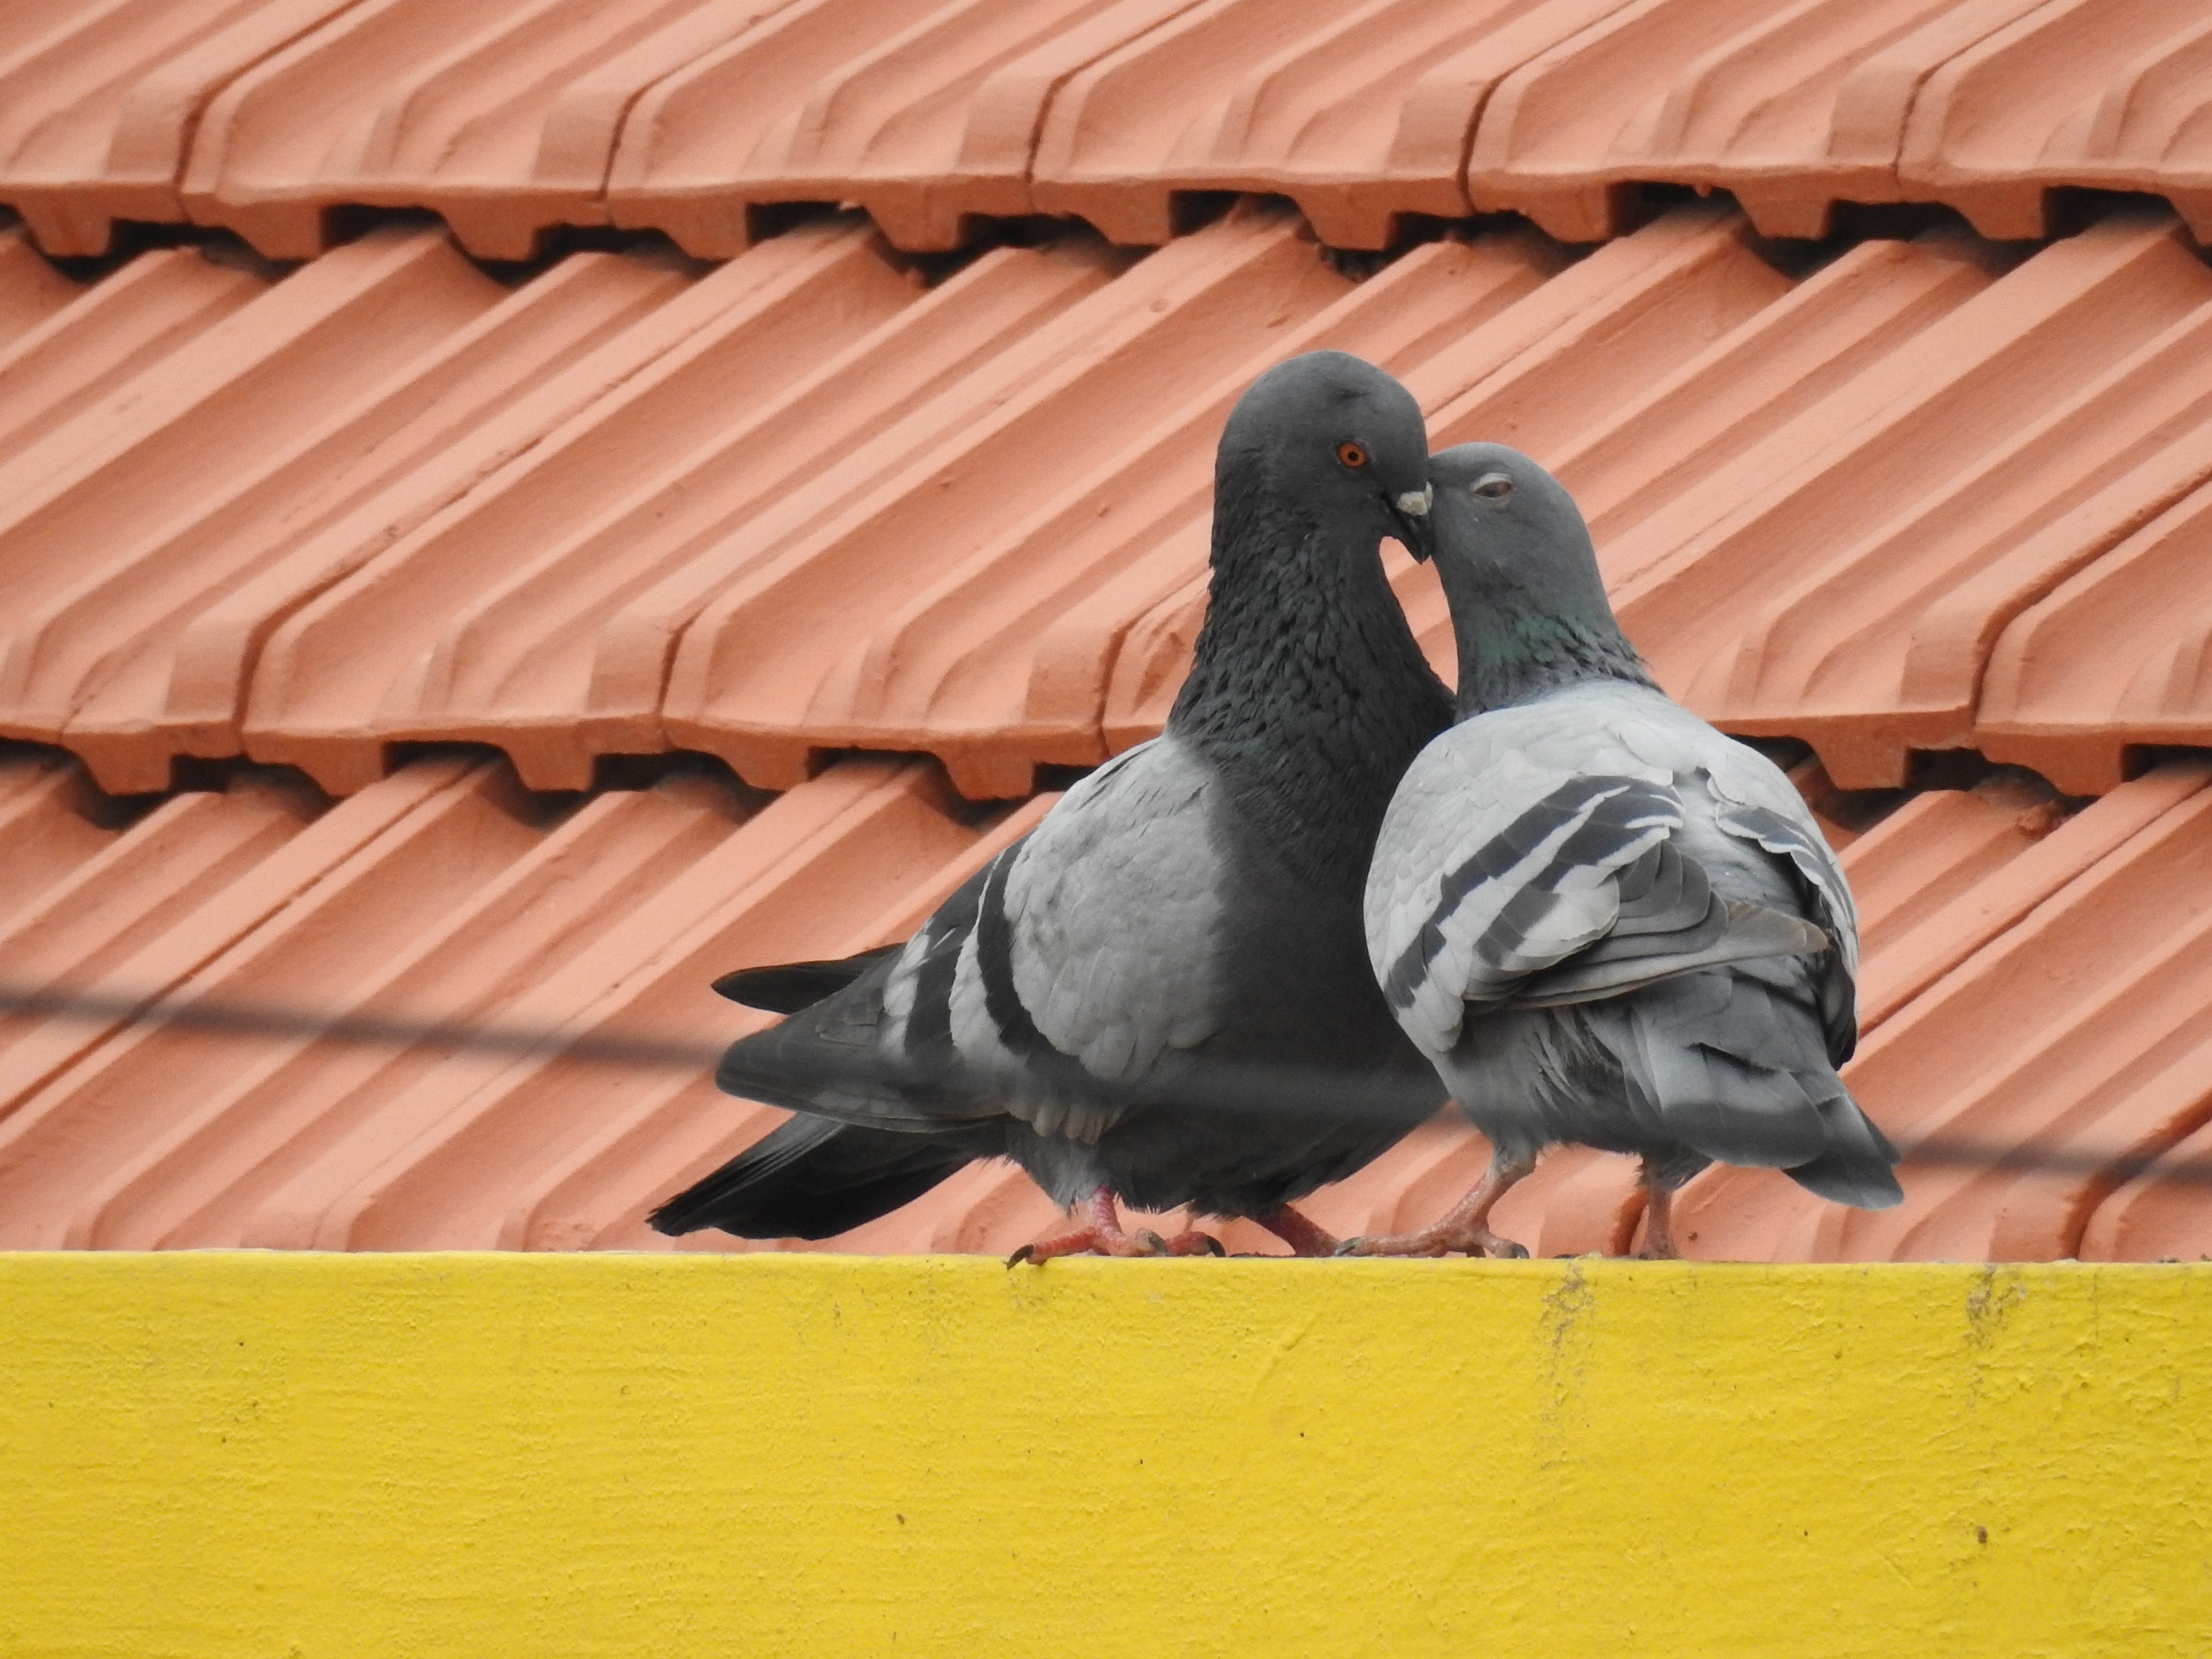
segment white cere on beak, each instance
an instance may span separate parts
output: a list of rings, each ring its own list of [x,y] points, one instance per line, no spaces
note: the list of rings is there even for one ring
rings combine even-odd
[[[1395,498],[1395,504],[1401,511],[1413,517],[1424,517],[1429,513],[1433,503],[1434,493],[1433,485],[1429,485],[1418,491],[1411,491],[1401,494]]]

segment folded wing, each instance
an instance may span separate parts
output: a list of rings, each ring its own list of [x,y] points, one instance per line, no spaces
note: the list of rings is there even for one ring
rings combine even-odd
[[[1440,1054],[1457,1042],[1468,1006],[1540,1007],[1592,1000],[1717,964],[1827,951],[1834,942],[1826,928],[1780,907],[1717,892],[1706,865],[1686,847],[1690,811],[1661,744],[1625,742],[1617,726],[1543,706],[1486,715],[1447,732],[1417,763],[1390,810],[1369,883],[1370,949],[1389,1003],[1418,1042]]]

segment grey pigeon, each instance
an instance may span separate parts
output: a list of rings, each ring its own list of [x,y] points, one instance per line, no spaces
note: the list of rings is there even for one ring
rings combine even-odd
[[[1367,966],[1360,904],[1373,837],[1405,766],[1450,720],[1450,699],[1422,657],[1380,567],[1382,537],[1425,552],[1429,491],[1424,422],[1411,396],[1387,374],[1346,354],[1318,351],[1278,365],[1249,387],[1229,417],[1217,455],[1210,600],[1191,671],[1161,735],[1100,767],[1070,790],[1032,832],[977,872],[903,947],[840,963],[798,963],[729,976],[719,988],[789,1017],[728,1049],[717,1075],[723,1089],[802,1114],[653,1216],[664,1232],[714,1225],[746,1236],[827,1236],[889,1211],[977,1158],[1012,1158],[1079,1220],[1017,1256],[1218,1249],[1200,1233],[1170,1241],[1123,1231],[1117,1203],[1255,1219],[1305,1254],[1327,1254],[1336,1243],[1290,1206],[1376,1156],[1443,1104],[1443,1087],[1394,1021]]]
[[[1657,689],[1613,617],[1585,524],[1567,490],[1529,458],[1497,444],[1468,444],[1433,458],[1435,556],[1454,619],[1460,664],[1457,724],[1427,746],[1399,787],[1376,848],[1364,905],[1370,962],[1395,1015],[1494,1150],[1486,1178],[1447,1218],[1422,1232],[1349,1244],[1356,1254],[1527,1254],[1489,1229],[1491,1209],[1550,1143],[1583,1144],[1642,1158],[1647,1255],[1674,1255],[1670,1195],[1709,1162],[1778,1167],[1820,1197],[1872,1209],[1899,1202],[1895,1153],[1836,1075],[1856,1043],[1856,922],[1847,884],[1797,792],[1773,764],[1674,703]]]

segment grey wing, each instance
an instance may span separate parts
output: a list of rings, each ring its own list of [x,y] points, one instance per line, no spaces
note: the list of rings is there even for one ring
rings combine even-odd
[[[982,891],[975,928],[962,955],[951,997],[951,1036],[965,1061],[1006,1079],[1003,1106],[1039,1131],[1092,1140],[1119,1112],[1115,1103],[1172,1073],[1181,1054],[1212,1036],[1221,1022],[1213,998],[1213,941],[1224,878],[1211,828],[1212,772],[1171,739],[1161,738],[1130,752],[1080,784],[1018,848],[1001,857]]]
[[[1827,935],[1796,915],[1715,892],[1705,870],[1677,843],[1686,814],[1671,766],[1623,739],[1618,710],[1595,719],[1589,699],[1566,698],[1476,717],[1437,739],[1416,763],[1393,802],[1370,872],[1366,912],[1370,956],[1392,1008],[1413,1040],[1437,1054],[1455,1045],[1468,1005],[1535,1006],[1586,1001],[1717,963],[1825,951]]]
[[[1836,945],[1814,977],[1830,1061],[1840,1066],[1854,1052],[1856,1036],[1855,979],[1859,956],[1856,907],[1844,873],[1798,792],[1784,775],[1758,752],[1716,733],[1703,760],[1717,806],[1716,823],[1721,830],[1787,863],[1808,915],[1830,935]]]

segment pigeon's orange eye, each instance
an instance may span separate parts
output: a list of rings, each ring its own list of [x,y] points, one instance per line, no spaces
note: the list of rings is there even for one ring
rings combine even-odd
[[[1358,442],[1346,441],[1336,447],[1336,456],[1342,464],[1350,468],[1362,468],[1367,465],[1369,458],[1365,448]]]

